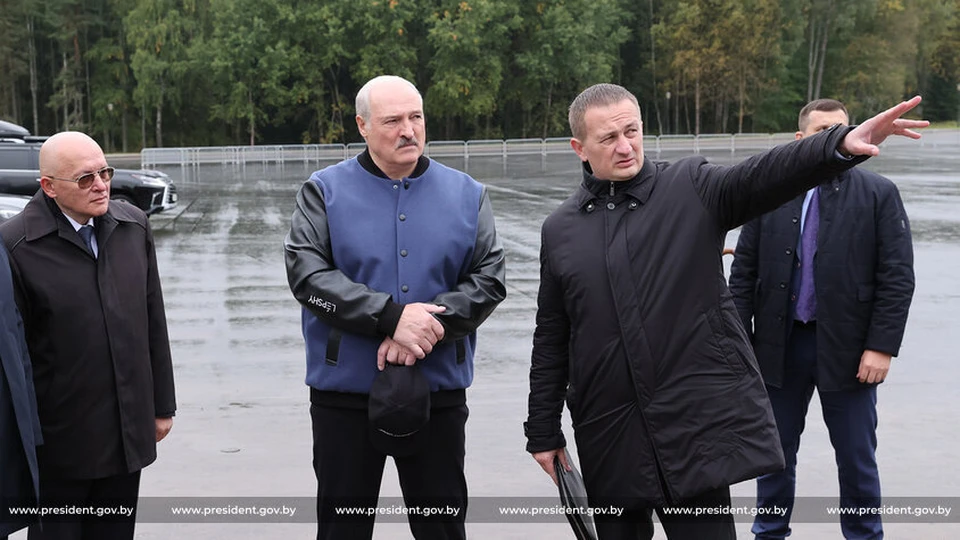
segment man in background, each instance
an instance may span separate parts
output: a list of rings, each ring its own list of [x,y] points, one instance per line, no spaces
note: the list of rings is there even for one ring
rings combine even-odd
[[[762,514],[755,519],[753,531],[758,539],[781,539],[790,534],[789,524],[794,502],[797,454],[813,389],[817,389],[838,466],[841,507],[878,508],[882,499],[876,458],[877,386],[886,379],[893,357],[899,353],[914,288],[913,255],[909,224],[897,186],[888,179],[859,167],[829,178],[770,213],[747,223],[741,231],[729,282],[740,317],[751,339],[773,408],[787,468],[757,478],[757,507],[787,507],[786,515]],[[800,112],[796,140],[812,137],[837,125],[847,126],[849,117],[843,104],[829,98],[809,102]],[[883,533],[880,515],[841,514],[842,536],[852,539],[879,539]]]

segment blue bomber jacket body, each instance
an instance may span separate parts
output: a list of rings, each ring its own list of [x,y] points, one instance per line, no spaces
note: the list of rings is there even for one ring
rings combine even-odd
[[[385,177],[367,153],[315,172],[299,191],[289,234],[284,243],[289,286],[302,307],[302,328],[306,346],[307,368],[306,384],[321,392],[367,394],[377,373],[376,354],[385,336],[392,336],[405,304],[421,302],[443,305],[446,311],[436,315],[445,329],[445,337],[420,364],[433,392],[462,390],[472,384],[476,329],[505,296],[504,253],[495,231],[492,209],[484,187],[468,175],[422,157],[412,175],[396,181]]]

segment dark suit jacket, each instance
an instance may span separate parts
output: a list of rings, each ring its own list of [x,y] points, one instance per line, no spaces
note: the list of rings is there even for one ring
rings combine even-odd
[[[40,191],[19,215],[0,225],[0,233],[10,253],[18,304],[23,315],[31,359],[44,441],[38,452],[42,475],[78,479],[98,478],[140,470],[156,458],[155,417],[171,417],[175,411],[173,375],[162,295],[151,229],[144,213],[131,205],[111,203],[107,214],[95,219],[99,258],[92,257],[82,240],[53,201]]]
[[[0,538],[28,525],[32,521],[21,516],[11,516],[7,514],[7,506],[16,504],[33,505],[37,504],[39,485],[36,446],[42,442],[37,411],[31,367],[20,314],[16,307],[7,250],[0,244]]]
[[[820,225],[815,260],[818,385],[824,391],[850,389],[860,386],[856,376],[862,354],[867,349],[898,355],[914,289],[913,254],[909,223],[897,188],[890,180],[866,170],[853,169],[820,187]],[[778,388],[783,382],[785,351],[789,331],[793,323],[793,308],[790,297],[803,200],[802,196],[745,225],[741,232],[730,277],[730,288],[745,328],[751,336],[762,373],[767,384]]]

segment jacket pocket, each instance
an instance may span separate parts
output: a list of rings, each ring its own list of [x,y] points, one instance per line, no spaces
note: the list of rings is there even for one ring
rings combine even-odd
[[[723,320],[723,316],[720,309],[715,307],[707,310],[705,314],[717,346],[718,353],[724,357],[722,358],[733,371],[739,373],[743,372],[746,368],[746,366],[730,342],[730,337]]]
[[[325,358],[325,363],[330,366],[336,367],[338,363],[340,346],[341,339],[342,335],[341,331],[335,328],[332,328],[329,333],[327,339],[327,344]]]

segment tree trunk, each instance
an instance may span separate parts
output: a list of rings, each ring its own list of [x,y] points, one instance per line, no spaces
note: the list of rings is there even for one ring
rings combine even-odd
[[[164,104],[165,82],[162,76],[159,82],[159,94],[156,106],[155,136],[156,138],[156,147],[161,148],[163,147],[162,136],[162,113]]]
[[[679,121],[680,109],[680,82],[678,77],[675,81],[675,92],[676,100],[673,104],[674,108],[674,116],[672,128],[672,132],[675,133],[679,132],[680,125]]]
[[[695,93],[694,97],[695,105],[695,128],[694,135],[698,136],[700,133],[701,98],[700,93],[700,74],[699,69],[696,74],[695,81]]]
[[[127,109],[125,105],[124,105],[121,112],[122,116],[121,127],[122,132],[121,135],[122,152],[127,154],[128,150],[127,114]]]
[[[92,94],[90,80],[90,64],[89,60],[84,60],[83,64],[84,68],[85,81],[86,89],[87,121],[92,124],[94,120],[92,110]]]
[[[64,124],[63,131],[70,131],[69,104],[69,96],[67,88],[67,79],[66,75],[63,79],[63,87],[62,85]],[[65,75],[67,73],[68,65],[66,54],[67,53],[63,52],[61,53],[62,59],[62,66]]]
[[[253,102],[252,95],[252,91],[248,90],[249,121],[249,132],[250,138],[249,142],[250,146],[255,146],[255,115]]]
[[[32,16],[28,16],[27,22],[28,40],[28,52],[30,79],[30,87],[32,104],[33,124],[33,129],[32,133],[39,136],[39,123],[37,97],[38,92],[36,47],[34,39],[34,21]]]
[[[653,98],[655,111],[659,134],[663,134],[664,130],[661,118],[659,103],[659,99],[657,91],[658,87],[657,81],[656,66],[655,41],[653,29],[653,15],[654,11],[653,0],[649,0],[648,4],[649,6],[650,25],[649,29],[651,44],[651,73],[653,81]]]
[[[812,101],[815,72],[818,64],[817,54],[819,50],[817,47],[818,35],[817,31],[818,26],[816,14],[811,11],[809,22],[808,68],[808,84],[806,98],[806,102]]]
[[[141,105],[141,147],[142,149],[147,147],[146,130],[146,107],[145,102]]]
[[[542,139],[546,139],[547,137],[549,127],[551,110],[552,100],[552,92],[553,84],[551,83],[548,88],[546,99],[544,118],[544,123]]]
[[[738,89],[738,103],[739,107],[738,112],[738,124],[737,133],[743,133],[743,121],[745,114],[745,106],[746,92],[745,85],[746,87],[745,75],[742,67],[741,71]]]
[[[15,82],[12,77],[8,82],[8,84],[11,102],[10,103],[13,123],[17,124],[21,124],[19,116],[19,107],[17,97],[17,91]]]
[[[82,100],[83,96],[79,91],[79,78],[82,68],[82,64],[79,41],[79,35],[76,31],[73,36],[74,60],[74,66],[73,75],[70,79],[73,87],[72,90],[74,105],[74,112],[77,116],[77,125],[82,129],[85,121]]]
[[[811,99],[819,99],[825,65],[826,52],[829,32],[830,21],[828,17],[824,22],[821,39],[819,56],[818,54],[819,63],[815,87],[814,88],[814,97]],[[828,9],[832,10],[832,2]]]

